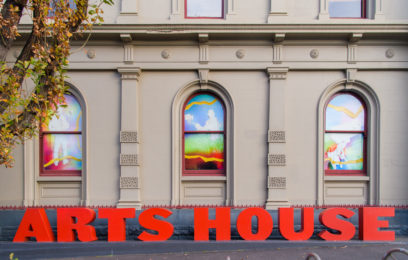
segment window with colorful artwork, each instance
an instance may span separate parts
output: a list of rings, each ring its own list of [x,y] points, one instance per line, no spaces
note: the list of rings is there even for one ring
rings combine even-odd
[[[224,0],[185,0],[185,17],[188,18],[223,18],[224,16]]]
[[[366,17],[365,4],[365,0],[329,0],[329,14],[331,18],[364,18]]]
[[[367,131],[366,108],[364,103],[359,97],[352,93],[341,92],[334,95],[329,101],[325,109],[325,123],[324,146],[324,168],[326,174],[357,174],[361,175],[366,174],[366,145]]]
[[[210,93],[196,93],[187,100],[184,106],[183,135],[183,175],[225,175],[225,110],[224,105],[218,97]]]
[[[54,116],[47,124],[43,122],[40,133],[40,175],[73,175],[80,176],[82,172],[82,111],[81,106],[77,99],[74,95],[68,93],[63,95],[65,96],[65,104],[59,107],[57,112],[58,116]]]

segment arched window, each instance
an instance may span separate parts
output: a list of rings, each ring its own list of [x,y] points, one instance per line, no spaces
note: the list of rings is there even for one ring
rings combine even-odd
[[[202,93],[200,92],[192,95],[185,103],[183,109],[184,113],[183,126],[183,175],[225,175],[225,146],[225,110],[224,105],[220,99],[211,93]]]
[[[326,174],[335,174],[346,175],[350,174],[361,175],[366,175],[366,151],[367,129],[367,122],[366,107],[363,101],[355,94],[348,92],[339,92],[331,97],[325,108],[325,114],[324,155],[324,169]]]
[[[65,100],[65,104],[59,107],[57,112],[58,116],[54,116],[49,122],[48,125],[43,123],[40,132],[40,175],[63,176],[78,176],[82,174],[82,109],[80,104],[75,96],[69,93],[64,94]]]

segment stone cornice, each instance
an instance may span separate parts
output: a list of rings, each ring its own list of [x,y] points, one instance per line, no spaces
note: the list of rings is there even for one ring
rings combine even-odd
[[[267,34],[284,33],[286,37],[295,34],[308,34],[327,33],[325,34],[353,33],[374,34],[408,34],[408,22],[404,20],[397,23],[393,22],[383,22],[379,23],[371,20],[366,20],[357,22],[354,21],[338,23],[332,23],[328,22],[324,23],[319,22],[313,23],[300,23],[278,24],[227,24],[223,23],[211,24],[125,24],[106,24],[93,27],[92,34],[102,34],[106,33],[111,34],[157,34],[161,35],[178,34],[205,33],[263,33]],[[31,24],[19,25],[20,32],[22,34],[31,32]]]

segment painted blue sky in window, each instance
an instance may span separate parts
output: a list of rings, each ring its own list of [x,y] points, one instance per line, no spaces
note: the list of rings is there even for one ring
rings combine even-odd
[[[361,7],[361,0],[330,0],[329,3],[329,11],[330,17],[334,18],[338,17],[339,18],[359,18],[362,16]]]
[[[348,94],[341,94],[336,96],[331,100],[326,109],[326,130],[351,131],[363,131],[364,129],[365,113],[363,105],[357,98],[352,95]]]
[[[190,99],[185,108],[184,115],[185,131],[224,131],[224,110],[222,105],[219,100],[215,97],[211,95],[207,94],[200,94]]]

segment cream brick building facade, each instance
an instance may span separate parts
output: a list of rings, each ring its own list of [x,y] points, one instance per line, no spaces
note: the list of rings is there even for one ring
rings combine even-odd
[[[82,108],[82,167],[80,176],[51,176],[41,174],[40,139],[28,140],[15,151],[15,167],[11,169],[0,168],[0,207],[16,206],[67,205],[133,207],[151,206],[222,205],[234,206],[261,205],[269,209],[291,205],[357,204],[376,205],[408,205],[408,137],[408,83],[408,0],[364,0],[364,18],[330,18],[330,0],[222,0],[222,18],[187,18],[186,6],[189,0],[117,0],[114,6],[105,8],[105,23],[94,28],[90,40],[83,49],[81,40],[73,43],[67,82]],[[193,175],[183,174],[183,108],[189,98],[196,93],[210,93],[223,102],[225,115],[224,150],[224,174]],[[361,99],[365,106],[366,126],[364,162],[364,174],[326,174],[325,169],[325,117],[326,105],[336,93],[351,93]],[[30,26],[22,24],[22,33]]]

